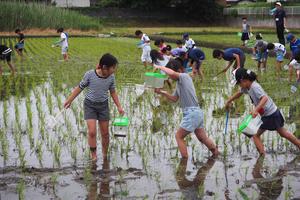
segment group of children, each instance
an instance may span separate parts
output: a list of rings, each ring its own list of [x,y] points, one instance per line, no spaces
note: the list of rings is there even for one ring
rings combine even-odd
[[[262,36],[259,32],[255,37],[256,42],[253,48],[253,59],[257,61],[257,65],[258,69],[263,71],[266,70],[267,65],[268,53],[273,50],[276,55],[276,73],[278,78],[280,77],[280,73],[282,69],[282,64],[286,55],[285,42],[277,43],[269,43],[263,40]],[[290,48],[291,54],[289,58],[290,60],[286,67],[284,68],[289,69],[289,81],[292,81],[293,71],[296,71],[297,78],[297,82],[300,83],[300,40],[295,37],[292,33],[288,33],[286,37],[286,42],[290,44]],[[252,32],[251,27],[248,23],[246,17],[243,17],[241,38],[242,42],[242,46],[245,46],[252,36]]]
[[[67,33],[66,32],[65,33],[63,28],[59,28],[58,30],[57,28],[57,33],[60,34],[60,40],[54,43],[52,46],[61,46],[61,52],[65,61],[69,60],[68,59],[68,48],[69,44],[68,37],[69,37]],[[11,72],[13,76],[16,72],[16,69],[14,65],[11,60],[11,55],[13,50],[9,47],[1,44],[0,47],[0,60],[6,61],[11,71]],[[23,53],[25,45],[25,36],[23,32],[19,29],[16,29],[15,32],[16,33],[18,37],[18,41],[16,45],[14,47],[15,50],[19,56],[23,57]],[[0,76],[1,76],[3,72],[1,64],[0,65]]]
[[[165,44],[162,39],[155,41],[155,44],[160,50],[150,50],[149,64],[165,73],[171,79],[176,81],[176,90],[171,94],[166,91],[156,88],[155,92],[165,97],[170,101],[175,102],[179,101],[183,114],[183,118],[177,131],[175,136],[182,158],[188,157],[187,148],[184,139],[189,133],[194,132],[199,141],[203,143],[212,153],[216,157],[219,153],[218,148],[210,138],[208,138],[203,126],[204,122],[204,116],[198,102],[192,78],[186,73],[185,58],[188,60],[188,66],[192,67],[194,74],[200,71],[201,64],[205,57],[203,51],[195,46],[195,42],[189,42],[188,34],[184,34],[183,37],[187,43],[183,47],[181,41],[177,42],[178,47],[173,50]],[[244,94],[248,94],[254,105],[254,108],[251,112],[252,117],[255,118],[259,115],[261,115],[262,124],[257,132],[253,137],[254,144],[261,155],[265,154],[264,147],[260,137],[266,130],[276,131],[283,137],[290,141],[300,149],[300,140],[284,128],[284,118],[274,102],[266,93],[258,82],[256,74],[252,71],[244,68],[246,58],[244,52],[238,48],[231,48],[223,50],[215,49],[212,56],[217,59],[223,59],[229,62],[228,66],[218,74],[225,73],[233,64],[235,84],[239,85],[241,90],[228,99],[225,105],[226,108],[229,109],[233,101],[239,98]],[[274,43],[267,43],[262,40],[261,34],[256,35],[257,42],[253,50],[255,53],[258,52],[258,63],[266,67],[266,62],[268,50],[272,50],[276,52],[278,62],[282,62],[284,56],[286,52],[285,48],[282,48],[281,44]],[[143,40],[143,34],[141,31],[136,31],[141,34],[135,34]],[[147,35],[147,43],[150,47],[150,39]],[[164,62],[158,62],[159,59]]]

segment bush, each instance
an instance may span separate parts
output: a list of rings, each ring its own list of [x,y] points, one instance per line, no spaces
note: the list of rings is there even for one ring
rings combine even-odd
[[[11,31],[18,27],[22,29],[35,28],[40,28],[44,29],[48,28],[52,28],[54,29],[60,27],[77,29],[81,30],[98,29],[101,27],[100,22],[90,17],[81,14],[75,11],[72,11],[67,9],[59,8],[42,3],[32,3],[10,2],[0,2],[0,19],[6,19],[4,20],[0,20],[0,31]]]

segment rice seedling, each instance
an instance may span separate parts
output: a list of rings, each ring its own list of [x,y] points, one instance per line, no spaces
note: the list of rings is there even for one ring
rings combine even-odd
[[[54,158],[57,164],[60,165],[60,160],[61,152],[61,148],[59,144],[57,143],[55,143],[53,147],[53,150]]]
[[[8,143],[7,139],[6,134],[1,128],[0,130],[0,137],[2,150],[2,154],[4,159],[4,162],[6,162],[8,158]]]
[[[19,200],[25,200],[25,196],[24,192],[25,188],[25,182],[22,178],[18,183],[16,189],[18,194]]]

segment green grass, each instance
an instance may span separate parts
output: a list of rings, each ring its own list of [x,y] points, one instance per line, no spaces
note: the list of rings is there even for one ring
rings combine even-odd
[[[36,28],[43,29],[54,29],[60,27],[76,29],[81,30],[91,30],[89,29],[98,30],[102,27],[100,21],[83,15],[78,12],[74,11],[44,4],[32,3],[24,4],[26,3],[5,1],[0,3],[0,18],[3,20],[0,20],[0,31],[10,31],[14,30],[18,27],[24,29]]]

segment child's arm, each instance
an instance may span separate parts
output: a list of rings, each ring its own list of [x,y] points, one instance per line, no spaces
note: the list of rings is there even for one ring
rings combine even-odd
[[[118,111],[120,115],[124,115],[125,113],[121,105],[117,94],[115,90],[110,90],[110,94],[114,102],[117,107]]]
[[[234,56],[237,63],[237,69],[240,68],[240,58],[238,54],[233,54],[233,56]]]
[[[231,102],[237,99],[242,96],[243,93],[239,91],[240,92],[236,92],[233,96],[229,97],[229,98],[226,103],[225,106],[226,109],[229,109],[231,106]]]
[[[169,100],[173,102],[177,102],[179,98],[178,96],[174,96],[168,93],[167,91],[161,90],[157,88],[155,89],[155,93],[160,94],[164,96]]]
[[[179,78],[180,73],[173,71],[173,70],[166,67],[160,66],[155,66],[156,69],[159,69],[165,72],[171,79],[178,80]]]
[[[67,99],[64,104],[64,108],[66,108],[66,109],[70,107],[74,99],[81,93],[82,90],[78,85],[72,92],[71,94]]]
[[[262,109],[264,107],[268,100],[268,98],[265,94],[264,96],[262,96],[259,103],[255,108],[254,110],[249,113],[251,114],[254,119],[259,113],[258,111]]]
[[[221,74],[226,72],[231,66],[233,63],[233,61],[229,61],[229,64],[221,71],[215,76],[217,76]]]

